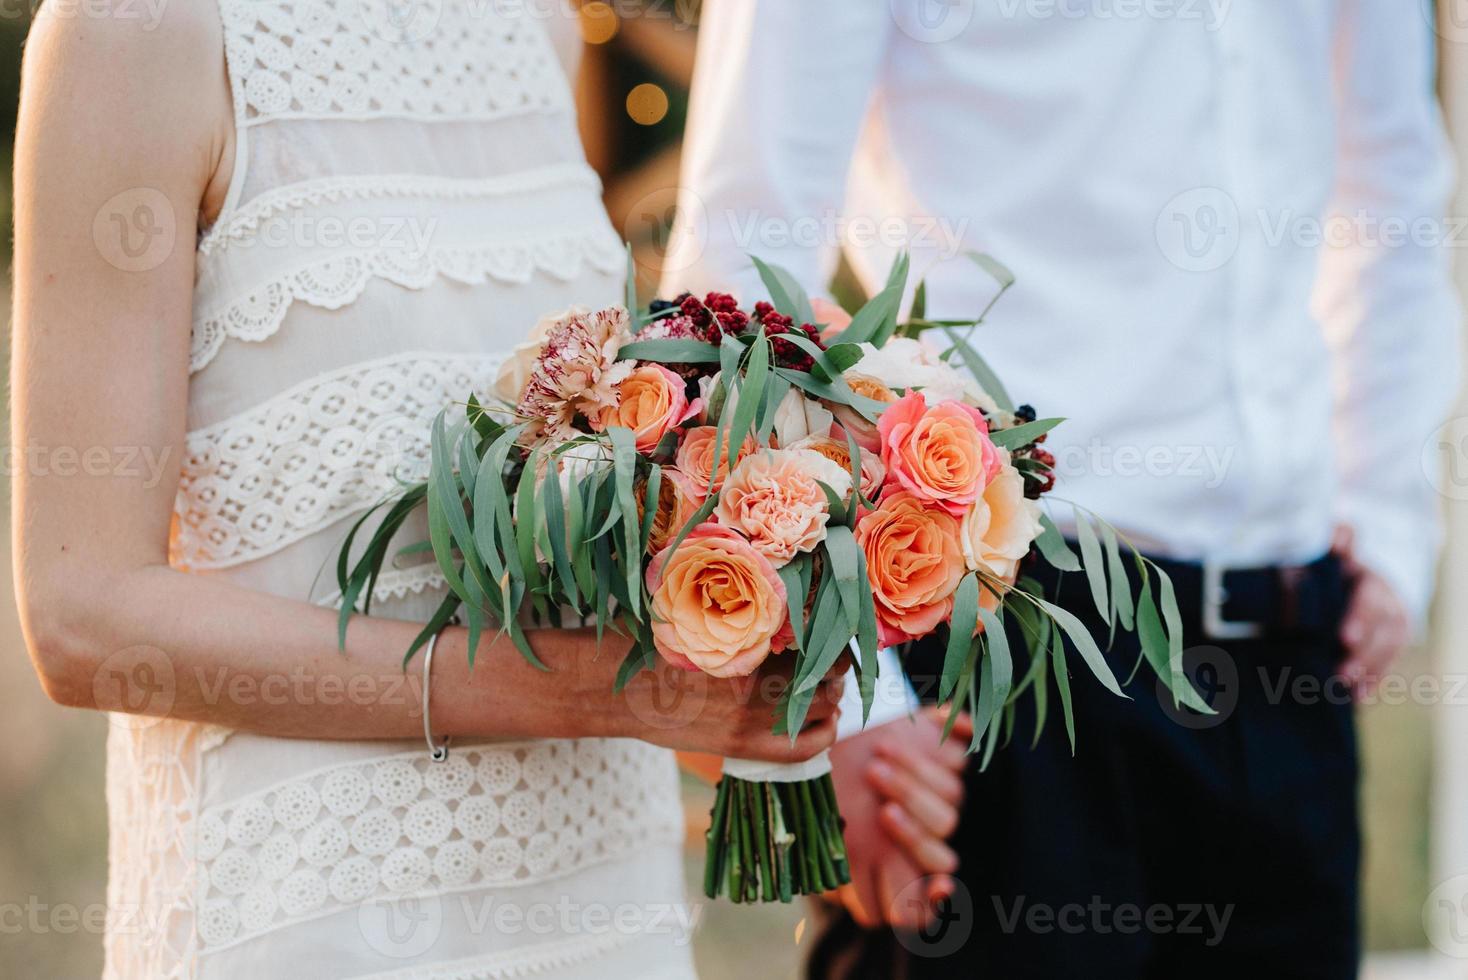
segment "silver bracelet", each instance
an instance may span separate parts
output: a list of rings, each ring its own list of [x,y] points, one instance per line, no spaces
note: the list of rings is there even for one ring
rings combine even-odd
[[[429,751],[430,761],[440,763],[447,761],[450,737],[446,737],[441,744],[435,744],[432,732],[430,710],[430,675],[433,658],[437,642],[442,633],[442,628],[429,641],[424,658],[422,693],[422,699],[424,734]]]

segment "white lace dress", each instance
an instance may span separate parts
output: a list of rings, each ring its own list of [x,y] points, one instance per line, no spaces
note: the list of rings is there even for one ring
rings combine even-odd
[[[502,356],[545,312],[617,300],[624,261],[576,137],[570,94],[552,37],[576,24],[537,5],[445,0],[397,8],[362,6],[355,0],[219,0],[239,145],[224,213],[199,243],[186,460],[177,499],[174,564],[259,590],[335,606],[328,563],[351,520],[424,460],[429,420],[445,404],[489,383]],[[570,978],[691,978],[681,860],[682,823],[672,754],[635,741],[550,741],[457,746],[446,764],[429,764],[421,743],[342,743],[279,739],[186,723],[116,718],[109,741],[110,879],[107,978],[396,978],[472,980],[533,974]],[[443,594],[431,563],[385,573],[374,612],[423,621]]]

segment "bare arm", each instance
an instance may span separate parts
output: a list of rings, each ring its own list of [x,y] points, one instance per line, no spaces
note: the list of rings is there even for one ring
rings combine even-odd
[[[359,617],[350,628],[346,655],[336,651],[334,612],[169,568],[167,548],[184,434],[196,228],[227,186],[233,132],[218,24],[206,4],[175,5],[151,32],[128,20],[38,16],[28,44],[15,167],[16,239],[13,371],[13,442],[22,461],[13,486],[16,580],[23,630],[38,673],[50,697],[64,704],[184,718],[289,737],[356,739],[415,737],[423,730],[417,688],[405,683],[400,658],[418,629],[416,624]],[[623,735],[680,747],[760,758],[806,757],[831,742],[833,702],[822,706],[797,746],[767,733],[771,717],[760,685],[708,685],[693,716],[666,721],[649,715],[653,691],[676,680],[667,670],[641,675],[627,697],[611,695],[611,679],[626,645],[611,636],[599,658],[587,631],[537,631],[531,640],[553,673],[531,669],[508,642],[484,644],[470,673],[463,630],[449,630],[434,663],[433,712],[436,734],[543,737]],[[126,464],[139,449],[167,463],[161,474],[143,477]]]

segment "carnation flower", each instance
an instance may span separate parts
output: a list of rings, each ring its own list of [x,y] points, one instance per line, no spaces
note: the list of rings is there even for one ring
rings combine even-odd
[[[603,411],[618,404],[618,386],[634,371],[635,363],[616,361],[621,346],[631,340],[629,315],[625,309],[614,307],[589,314],[577,309],[554,324],[548,331],[532,374],[517,405],[517,412],[527,423],[525,442],[569,440],[577,435],[576,418],[599,418]]]
[[[851,480],[849,472],[821,454],[810,450],[763,450],[743,459],[725,481],[713,515],[719,523],[745,535],[754,547],[777,567],[785,565],[798,553],[811,551],[826,538],[829,504],[823,483],[843,499],[849,492]]]

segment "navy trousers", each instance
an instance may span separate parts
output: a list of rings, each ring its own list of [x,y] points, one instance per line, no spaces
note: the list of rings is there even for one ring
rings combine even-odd
[[[1333,611],[1304,630],[1223,642],[1202,636],[1201,591],[1178,577],[1188,673],[1218,714],[1209,717],[1176,707],[1145,664],[1125,687],[1130,701],[1105,691],[1073,653],[1070,657],[1077,747],[1073,756],[1052,682],[1047,723],[1036,737],[1033,699],[1022,700],[1010,744],[996,753],[986,772],[969,766],[964,816],[953,841],[961,856],[960,887],[937,925],[918,935],[864,934],[847,920],[828,928],[810,964],[814,976],[1047,978],[1354,978],[1359,958],[1357,752],[1349,693],[1335,675],[1342,653],[1336,634],[1347,586],[1337,570]],[[1083,578],[1046,568],[1040,574],[1053,598],[1080,618],[1103,643],[1107,634]],[[1134,637],[1119,634],[1106,657],[1120,681],[1132,675],[1139,649]],[[908,666],[920,694],[937,672],[938,650],[913,650]]]

